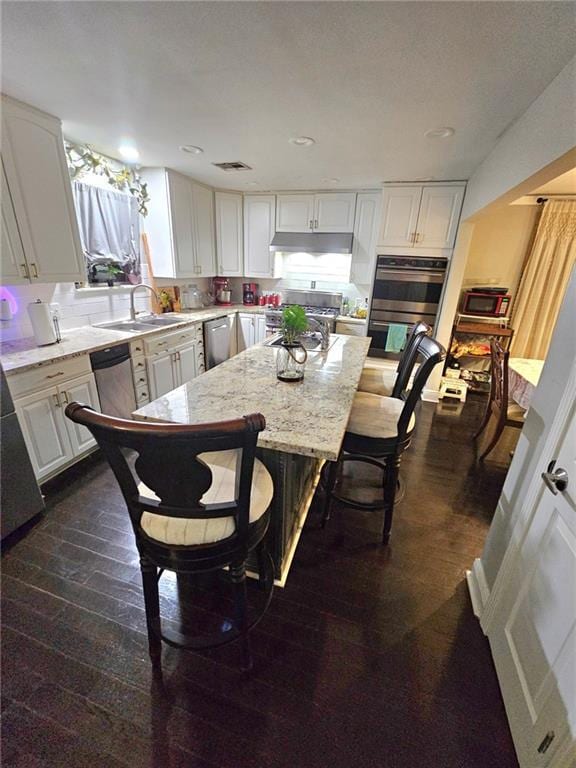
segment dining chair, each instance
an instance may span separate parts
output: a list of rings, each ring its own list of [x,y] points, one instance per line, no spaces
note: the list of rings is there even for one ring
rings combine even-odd
[[[380,366],[372,365],[368,362],[364,366],[357,390],[383,396],[402,397],[409,385],[410,378],[416,362],[419,339],[424,335],[431,335],[432,330],[430,326],[422,322],[418,322],[413,325],[401,355],[396,371],[386,370]]]
[[[490,344],[490,361],[491,381],[489,398],[482,422],[472,440],[482,439],[479,445],[479,461],[483,461],[490,452],[494,449],[506,426],[521,429],[524,424],[525,410],[516,403],[509,401],[509,352],[505,350],[497,339],[492,338]]]
[[[348,506],[359,509],[384,509],[384,522],[382,536],[382,544],[387,544],[390,538],[401,456],[410,444],[415,425],[414,411],[426,383],[434,367],[445,359],[445,350],[436,340],[425,335],[420,335],[415,359],[421,361],[412,386],[405,399],[364,392],[356,392],[339,459],[327,465],[324,482],[325,494],[322,526],[330,519],[332,500],[336,499]],[[362,462],[378,467],[383,470],[382,500],[375,503],[366,503],[347,498],[337,494],[335,489],[342,465],[348,461]]]
[[[260,619],[269,605],[273,588],[273,564],[265,546],[265,536],[269,523],[269,509],[274,493],[273,481],[266,467],[255,456],[258,435],[265,427],[265,417],[257,413],[233,420],[195,425],[138,422],[106,416],[73,401],[65,409],[66,416],[92,433],[108,462],[121,489],[131,522],[140,559],[150,657],[154,667],[160,668],[162,641],[173,647],[196,650],[215,647],[238,639],[242,642],[243,670],[252,668],[249,631]],[[188,636],[181,628],[163,627],[160,616],[158,583],[165,569],[180,575],[219,571],[233,586],[236,618],[223,622],[221,631],[209,635]],[[253,549],[257,552],[260,583],[264,591],[263,608],[249,621],[246,582],[246,560]]]

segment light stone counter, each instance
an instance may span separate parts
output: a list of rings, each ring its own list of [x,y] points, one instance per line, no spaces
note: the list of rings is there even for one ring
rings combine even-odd
[[[333,334],[331,338],[333,342],[328,352],[310,352],[303,381],[296,383],[281,382],[276,377],[276,348],[261,344],[254,346],[136,411],[133,417],[140,419],[190,424],[226,420],[260,411],[268,424],[257,440],[259,447],[287,453],[330,460],[337,459],[359,380],[370,343],[369,338]]]
[[[265,307],[237,305],[230,306],[215,306],[200,310],[189,310],[178,314],[182,316],[182,320],[174,325],[153,328],[144,332],[122,331],[100,328],[93,326],[84,326],[63,332],[61,343],[38,347],[33,337],[1,343],[0,350],[0,359],[6,375],[95,351],[110,346],[157,334],[166,333],[197,322],[202,322],[238,312],[250,312],[261,313],[265,312]]]

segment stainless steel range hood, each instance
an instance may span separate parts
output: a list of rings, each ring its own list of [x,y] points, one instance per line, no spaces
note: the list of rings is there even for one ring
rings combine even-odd
[[[314,254],[334,253],[341,254],[352,254],[353,233],[314,233],[306,232],[300,233],[276,232],[270,245],[270,252],[302,252]]]

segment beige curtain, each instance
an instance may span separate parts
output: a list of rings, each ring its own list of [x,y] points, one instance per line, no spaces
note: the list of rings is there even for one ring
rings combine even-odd
[[[560,307],[576,257],[576,201],[558,200],[549,200],[544,205],[530,253],[525,264],[511,317],[511,326],[515,331],[511,347],[511,356],[540,359],[545,359]]]

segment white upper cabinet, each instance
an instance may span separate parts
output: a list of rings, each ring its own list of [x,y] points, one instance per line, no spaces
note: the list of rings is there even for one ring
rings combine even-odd
[[[353,232],[354,226],[356,202],[356,193],[327,193],[314,195],[314,223],[313,228],[315,232],[336,233],[346,233]]]
[[[243,276],[243,198],[241,194],[233,193],[216,192],[215,197],[217,266],[217,274],[224,276]]]
[[[20,278],[27,277],[33,282],[59,282],[84,280],[86,276],[71,188],[64,150],[60,120],[3,96],[2,101],[2,157],[9,190],[26,265],[26,271],[20,267]]]
[[[22,245],[3,166],[2,167],[2,185],[1,190],[2,228],[1,236],[0,269],[3,282],[9,285],[13,285],[21,283],[28,283],[29,268],[26,262]]]
[[[286,194],[277,196],[276,221],[276,232],[311,232],[345,233],[353,232],[356,200],[356,193],[339,193],[330,192],[313,194]]]
[[[171,225],[173,244],[174,274],[161,275],[154,270],[157,276],[172,277],[190,277],[196,274],[194,227],[192,200],[192,187],[190,181],[180,174],[169,171],[167,175],[171,220]],[[155,204],[152,197],[150,204],[150,208]],[[152,260],[154,265],[154,249],[152,249]]]
[[[385,187],[383,191],[382,204],[382,216],[380,232],[378,240],[378,245],[405,246],[412,246],[418,218],[418,214],[422,192],[422,186],[402,186],[395,187]]]
[[[426,249],[452,248],[454,245],[465,188],[464,184],[431,184],[418,186],[404,185],[385,187],[383,193],[382,217],[378,245],[409,248],[417,250]]]
[[[430,186],[423,189],[417,227],[415,244],[417,248],[452,248],[454,244],[464,195],[464,186],[442,186],[434,187]]]
[[[154,275],[163,278],[189,278],[197,276],[209,277],[216,274],[215,265],[213,195],[212,190],[195,183],[188,177],[171,170],[160,168],[150,168],[142,170],[142,177],[147,181],[150,197],[148,216],[144,220],[144,228],[148,236]]]
[[[270,251],[270,246],[275,230],[275,217],[276,199],[274,195],[244,196],[244,276],[249,277],[276,277],[275,268],[276,258]]]
[[[215,228],[214,223],[214,194],[212,189],[193,182],[192,186],[193,218],[195,225],[195,245],[196,265],[198,269],[198,274],[204,277],[212,277],[216,274]]]
[[[312,231],[314,227],[314,219],[315,211],[313,194],[290,194],[288,195],[278,195],[276,206],[276,231],[281,232],[305,232]]]
[[[350,282],[360,284],[372,284],[380,212],[382,197],[380,192],[375,193],[359,193],[357,197],[351,267]]]

